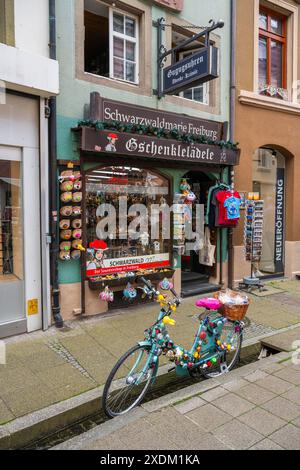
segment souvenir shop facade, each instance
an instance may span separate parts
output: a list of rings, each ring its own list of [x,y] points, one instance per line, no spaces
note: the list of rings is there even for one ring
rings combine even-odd
[[[60,274],[80,269],[81,283],[61,284],[61,306],[63,319],[72,318],[77,314],[95,315],[124,304],[124,295],[129,297],[143,275],[156,284],[166,278],[172,279],[176,290],[187,296],[193,294],[191,287],[198,286],[198,293],[217,290],[227,279],[227,227],[237,225],[240,204],[233,208],[232,220],[228,220],[225,199],[238,199],[238,194],[232,191],[226,183],[230,169],[239,163],[239,149],[224,140],[228,129],[224,123],[180,115],[101,98],[98,93],[91,93],[89,118],[79,122],[77,127],[72,129],[75,141],[80,154],[80,160],[70,163],[59,160],[60,199],[60,257],[59,266]],[[191,251],[187,251],[186,221],[199,236],[198,243]],[[138,291],[130,300],[131,304],[147,301]],[[203,207],[204,211],[198,220],[195,205]],[[173,208],[169,213],[163,208]]]

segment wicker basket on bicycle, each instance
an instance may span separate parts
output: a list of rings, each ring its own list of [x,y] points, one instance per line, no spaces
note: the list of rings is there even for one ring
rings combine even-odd
[[[222,304],[222,306],[218,310],[221,315],[233,321],[239,321],[243,320],[246,315],[250,302],[248,298],[248,303],[240,305],[228,304]],[[219,299],[219,296],[221,292],[218,292],[214,294],[214,298]],[[232,292],[232,296],[237,296],[241,294],[237,292]]]

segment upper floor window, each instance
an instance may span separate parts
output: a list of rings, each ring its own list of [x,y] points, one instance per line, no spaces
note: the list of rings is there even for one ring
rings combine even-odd
[[[14,46],[15,41],[14,22],[14,4],[13,0],[0,0],[0,42],[9,45]]]
[[[131,15],[108,6],[96,0],[85,0],[85,71],[91,73],[132,83],[138,84],[138,70],[139,44],[138,17]]]
[[[286,32],[286,17],[267,9],[261,9],[259,16],[259,92],[264,95],[271,96],[278,98],[285,98],[287,85],[286,48],[287,41]]]

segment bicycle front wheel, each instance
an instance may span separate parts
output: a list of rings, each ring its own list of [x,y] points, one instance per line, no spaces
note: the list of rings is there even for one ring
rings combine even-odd
[[[210,367],[205,369],[201,369],[203,376],[207,378],[212,378],[220,376],[227,373],[235,367],[239,360],[242,344],[243,335],[242,330],[236,323],[228,320],[224,325],[222,331],[220,338],[221,343],[230,344],[231,350],[221,353],[216,363]]]
[[[155,369],[148,364],[150,348],[145,346],[136,345],[125,353],[118,361],[109,375],[103,391],[102,404],[105,414],[111,418],[127,413],[140,404],[147,392],[151,384]]]

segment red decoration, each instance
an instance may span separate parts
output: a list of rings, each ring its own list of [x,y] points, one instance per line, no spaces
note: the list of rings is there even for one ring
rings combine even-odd
[[[108,247],[106,243],[102,240],[95,240],[89,244],[90,248],[91,248],[98,250],[106,250]]]
[[[200,339],[204,340],[205,338],[206,340],[206,334],[203,330],[200,334]]]

